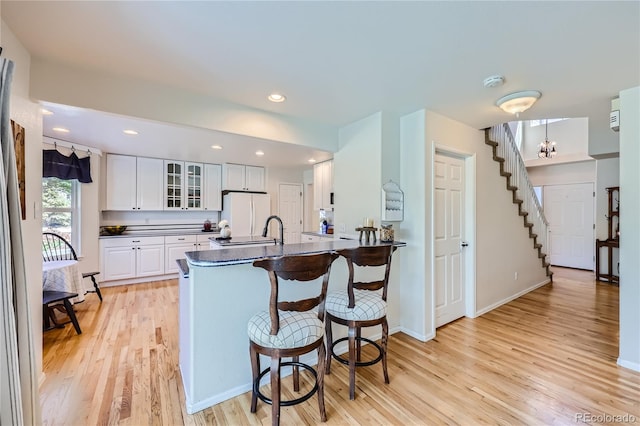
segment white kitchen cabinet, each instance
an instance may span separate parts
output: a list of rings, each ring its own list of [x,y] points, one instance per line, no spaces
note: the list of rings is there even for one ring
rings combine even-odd
[[[210,233],[207,235],[187,235],[165,236],[165,274],[180,273],[176,260],[186,258],[185,253],[192,251],[209,250],[209,241]]]
[[[179,269],[176,260],[185,258],[185,252],[197,250],[197,235],[181,235],[177,236],[165,236],[165,274],[179,273]]]
[[[121,238],[109,238],[100,240],[101,253],[100,258],[102,277],[103,281],[109,281],[151,276],[162,275],[165,273],[165,250],[164,237],[123,237]]]
[[[137,157],[136,166],[136,210],[162,210],[163,202],[162,169],[164,160],[151,158]]]
[[[163,201],[162,194],[162,160],[149,158],[128,156],[112,154],[107,154],[106,190],[106,210],[162,210]]]
[[[334,207],[332,201],[333,185],[333,160],[323,162],[314,165],[314,210],[318,210],[322,209],[329,210]]]
[[[203,189],[203,209],[209,211],[218,211],[222,210],[222,197],[221,193],[222,189],[222,166],[218,164],[204,164]]]
[[[198,163],[184,162],[168,160],[164,160],[164,210],[203,210],[202,197],[203,171],[203,163]]]
[[[264,167],[244,165],[239,164],[225,163],[222,167],[222,189],[225,190],[248,191],[256,191],[261,192],[265,190],[265,171]]]

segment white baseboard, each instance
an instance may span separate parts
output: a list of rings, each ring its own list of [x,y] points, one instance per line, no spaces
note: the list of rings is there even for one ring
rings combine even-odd
[[[99,281],[99,287],[111,287],[116,286],[136,284],[156,281],[160,281],[180,278],[178,273],[173,274],[159,275],[158,276],[146,277],[135,278],[111,281]]]
[[[435,333],[431,333],[427,335],[416,333],[415,331],[405,328],[401,328],[399,331],[403,332],[411,337],[423,342],[425,342],[435,338]]]
[[[617,359],[617,364],[625,368],[638,372],[640,372],[640,363],[624,360],[620,358]]]
[[[551,282],[551,279],[547,278],[545,280],[517,293],[516,294],[497,302],[476,312],[474,318],[482,315],[490,311],[499,307],[500,306],[518,298],[538,288]]]
[[[46,378],[46,374],[43,372],[42,371],[39,378],[38,387],[40,388],[44,382]]]

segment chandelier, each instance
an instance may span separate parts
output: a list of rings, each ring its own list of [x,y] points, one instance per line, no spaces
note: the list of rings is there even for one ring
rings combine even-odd
[[[548,140],[548,120],[545,120],[545,140],[540,144],[540,148],[538,154],[538,158],[545,158],[549,159],[555,157],[557,153],[556,148],[556,142],[552,142]]]

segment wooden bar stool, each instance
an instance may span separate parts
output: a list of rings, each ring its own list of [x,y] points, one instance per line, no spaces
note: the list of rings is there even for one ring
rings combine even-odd
[[[387,292],[392,254],[397,248],[391,245],[363,246],[352,249],[338,250],[339,254],[346,258],[349,271],[349,278],[346,290],[328,293],[326,304],[326,332],[328,348],[327,352],[326,373],[330,374],[331,361],[332,357],[344,364],[349,366],[350,388],[350,400],[355,399],[355,377],[356,367],[372,365],[382,360],[385,383],[389,383],[387,368],[387,351],[388,331],[387,316]],[[354,264],[360,266],[385,266],[384,279],[368,282],[355,282],[354,277]],[[382,325],[382,337],[380,345],[373,341],[361,336],[361,328]],[[368,342],[377,348],[379,353],[377,358],[367,361],[361,361],[361,341]],[[334,342],[332,336],[332,326],[334,322],[348,327],[348,337],[339,339]],[[342,341],[348,341],[349,354],[347,359],[337,356],[334,350],[334,345]]]
[[[272,405],[272,425],[278,425],[280,418],[280,406],[289,406],[304,402],[317,392],[321,421],[327,421],[324,403],[324,368],[325,358],[324,329],[324,307],[331,265],[338,256],[335,252],[314,255],[288,256],[271,259],[262,259],[254,261],[253,266],[265,269],[268,273],[271,285],[271,293],[268,311],[259,312],[249,320],[248,327],[253,384],[251,408],[252,413],[256,412],[258,397],[264,402]],[[280,397],[280,366],[292,366],[294,391],[299,392],[299,367],[309,371],[315,378],[315,385],[308,393],[297,399],[282,401]],[[295,301],[278,301],[279,280],[311,281],[323,277],[320,291],[317,296]],[[299,362],[299,356],[318,349],[318,372],[310,366]],[[260,392],[260,381],[266,374],[270,374],[271,399]],[[271,367],[260,372],[260,354],[271,357]],[[292,362],[281,362],[281,358],[292,357]]]

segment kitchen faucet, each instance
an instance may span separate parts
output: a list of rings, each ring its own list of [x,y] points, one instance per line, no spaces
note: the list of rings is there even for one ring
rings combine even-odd
[[[283,223],[281,219],[276,215],[272,215],[267,218],[264,229],[263,230],[262,236],[265,237],[267,236],[269,222],[273,219],[277,220],[279,223],[280,241],[280,245],[284,245],[284,240]]]

